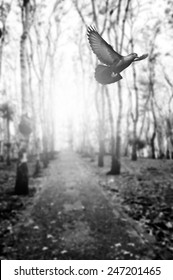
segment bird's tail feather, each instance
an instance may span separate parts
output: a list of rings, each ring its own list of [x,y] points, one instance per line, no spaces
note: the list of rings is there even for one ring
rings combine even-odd
[[[119,81],[119,80],[123,78],[122,77],[119,73],[116,74],[112,73],[112,71],[110,67],[109,66],[102,65],[98,64],[95,70],[95,79],[100,83],[104,85],[113,83]]]

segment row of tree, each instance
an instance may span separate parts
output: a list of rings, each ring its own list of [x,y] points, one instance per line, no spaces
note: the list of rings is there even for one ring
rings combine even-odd
[[[172,110],[173,100],[173,85],[167,67],[172,69],[170,62],[172,58],[169,52],[169,47],[166,46],[160,50],[165,39],[171,40],[171,30],[172,26],[170,22],[172,18],[171,9],[171,1],[166,2],[162,1],[155,3],[148,1],[144,3],[128,0],[106,1],[103,3],[91,0],[84,3],[80,3],[76,0],[74,4],[84,29],[82,36],[86,29],[87,25],[91,24],[95,26],[101,35],[111,43],[119,53],[149,52],[149,59],[139,65],[133,63],[131,69],[126,71],[126,81],[121,80],[115,86],[95,86],[96,104],[98,119],[99,166],[103,166],[103,157],[106,149],[105,145],[107,132],[111,144],[108,151],[112,157],[111,174],[119,174],[121,165],[121,154],[129,155],[130,150],[132,160],[137,160],[138,151],[153,158],[173,158],[173,114]],[[88,75],[88,69],[83,66],[83,79],[86,80]],[[96,62],[91,52],[86,54],[91,58],[93,69]],[[80,59],[82,65],[86,65],[84,54]],[[86,144],[81,147],[85,148]],[[167,60],[169,55],[169,63]],[[85,131],[86,135],[89,132]]]
[[[60,21],[66,11],[63,8],[65,1],[52,1],[51,5],[48,1],[21,0],[17,1],[3,0],[0,4],[0,80],[1,102],[0,113],[1,111],[1,159],[3,159],[4,149],[5,147],[7,164],[10,164],[10,156],[16,147],[16,156],[18,160],[15,189],[17,194],[27,194],[29,190],[28,187],[28,153],[36,155],[36,168],[35,173],[39,172],[40,162],[40,154],[42,154],[43,163],[46,168],[49,157],[54,155],[54,137],[53,98],[54,64],[60,30]]]
[[[52,1],[44,0],[1,0],[0,7],[0,120],[1,159],[5,147],[7,164],[10,164],[10,154],[18,158],[16,181],[16,193],[28,193],[28,180],[27,153],[36,155],[36,172],[40,167],[40,154],[42,154],[43,164],[47,166],[49,156],[54,154],[54,150],[60,148],[54,145],[60,137],[60,133],[57,140],[57,126],[67,131],[68,144],[83,153],[92,155],[94,151],[98,153],[98,166],[103,166],[105,153],[111,154],[112,160],[110,174],[119,174],[121,170],[121,155],[130,155],[133,160],[137,160],[138,154],[147,154],[153,158],[160,157],[173,158],[173,115],[172,111],[173,97],[173,81],[170,74],[172,70],[172,57],[170,51],[172,47],[172,1],[159,0],[156,4],[149,0],[142,3],[136,0],[108,0],[104,1],[94,0],[81,1],[77,0],[56,0]],[[90,49],[87,41],[86,30],[89,25],[94,25],[102,36],[121,54],[136,52],[140,54],[149,53],[149,58],[141,63],[132,64],[123,74],[123,80],[112,85],[102,86],[95,81],[93,73],[97,62]],[[60,86],[62,81],[65,87],[70,80],[69,74],[67,74],[68,80],[60,78],[66,75],[65,71],[72,64],[72,70],[70,74],[76,93],[68,92],[69,97],[63,113],[67,120],[67,126],[60,124],[60,119],[55,120],[55,103],[60,107],[61,97],[66,93]],[[78,114],[75,118],[66,110],[74,105]],[[163,44],[169,40],[170,44]],[[72,98],[76,98],[70,103]],[[70,58],[69,62],[66,57]]]

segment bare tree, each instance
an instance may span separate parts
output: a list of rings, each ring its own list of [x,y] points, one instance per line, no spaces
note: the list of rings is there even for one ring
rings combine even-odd
[[[112,138],[114,142],[116,143],[112,142],[113,147],[112,151],[112,155],[111,170],[107,173],[110,174],[115,175],[119,175],[121,170],[121,132],[122,112],[122,108],[123,104],[122,97],[122,89],[121,82],[117,82],[118,103],[118,115],[116,123],[116,132],[115,139],[113,136]],[[128,17],[130,5],[131,0],[127,0],[124,7],[121,0],[118,1],[117,13],[114,21],[113,19],[110,24],[111,24],[110,29],[114,30],[115,38],[115,43],[117,52],[122,53],[125,34],[125,30],[126,22]],[[119,39],[119,37],[117,27],[121,30],[121,35]]]
[[[104,131],[105,123],[104,125],[105,119],[104,121],[105,109],[105,104],[104,87],[98,86],[98,84],[95,88],[95,103],[98,116],[98,141],[99,147],[98,162],[98,166],[102,167],[104,164],[104,153],[105,149],[104,144],[105,140],[104,139],[104,135],[105,135]],[[108,0],[104,3],[99,3],[101,2],[97,1],[90,0],[88,3],[88,14],[93,16],[92,17],[92,21],[93,25],[97,28],[100,34],[101,34],[105,31],[106,27],[107,17],[109,10],[109,0]],[[83,6],[79,6],[79,2],[80,1],[77,0],[73,1],[75,7],[85,27],[87,27],[86,19],[84,15]],[[98,22],[101,15],[102,15],[102,24],[98,26]],[[100,93],[101,91],[101,96],[99,95]]]
[[[39,114],[40,122],[42,130],[42,139],[43,153],[42,158],[44,167],[47,167],[49,161],[49,157],[48,153],[50,148],[54,149],[54,135],[53,110],[52,106],[53,102],[53,87],[52,87],[55,76],[54,73],[54,59],[57,49],[58,40],[60,35],[60,23],[61,19],[65,14],[65,10],[63,9],[64,1],[56,0],[53,4],[53,6],[47,20],[43,23],[46,27],[42,36],[40,34],[40,28],[43,28],[42,23],[38,22],[35,23],[34,28],[36,39],[36,47],[35,51],[38,62],[38,67],[36,67],[34,62],[34,58],[32,56],[32,62],[34,70],[38,80],[39,96]],[[45,87],[45,83],[46,79],[45,74],[49,73],[50,80],[49,85],[48,92],[46,92]],[[55,26],[55,32],[54,36],[52,35],[53,31],[52,30]],[[31,49],[33,49],[32,39],[30,39],[31,43]]]
[[[5,40],[8,34],[8,31],[6,26],[6,22],[11,9],[12,0],[8,3],[3,0],[0,5],[0,80],[1,82],[2,68],[2,63],[3,53],[3,49],[5,44]]]
[[[7,154],[6,161],[7,165],[10,165],[11,164],[10,153],[11,144],[10,137],[10,121],[14,120],[13,119],[14,113],[14,111],[11,105],[7,103],[3,103],[0,107],[0,112],[1,116],[6,122],[7,139],[7,142],[5,143],[7,150]]]
[[[22,34],[20,40],[20,56],[21,78],[21,98],[22,112],[21,121],[19,127],[19,129],[23,136],[23,142],[20,149],[19,153],[19,157],[17,169],[15,188],[15,192],[18,194],[28,194],[29,190],[29,178],[28,174],[27,155],[28,144],[29,136],[31,132],[31,126],[30,122],[29,113],[30,108],[29,107],[28,92],[28,88],[27,57],[27,44],[30,28],[32,23],[33,15],[33,7],[30,0],[23,0],[19,2],[21,10]]]
[[[156,49],[155,42],[156,38],[160,31],[159,23],[157,23],[155,27],[155,31],[153,36],[151,48],[150,52],[149,65],[148,64],[149,72],[149,92],[150,100],[151,110],[153,117],[153,131],[150,144],[151,144],[152,158],[155,159],[155,141],[157,130],[157,125],[158,127],[157,121],[155,109],[154,103],[155,95],[155,86],[154,88],[155,82],[155,69],[158,53],[155,52],[155,47]]]
[[[173,159],[173,114],[172,110],[173,104],[172,106],[173,100],[173,83],[168,75],[164,69],[163,70],[166,83],[168,86],[170,92],[170,96],[168,102],[168,115],[166,119],[166,126],[167,144],[167,157],[168,159],[171,158]]]

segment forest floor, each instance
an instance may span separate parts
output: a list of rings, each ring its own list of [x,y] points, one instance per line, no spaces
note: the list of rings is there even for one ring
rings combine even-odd
[[[74,259],[120,259],[173,259],[173,160],[160,160],[140,159],[135,163],[126,158],[122,160],[121,176],[105,176],[110,166],[110,158],[105,156],[105,167],[97,168],[97,160],[92,160],[69,151],[61,151],[50,164],[48,168],[43,170],[41,176],[37,178],[30,177],[30,196],[16,196],[14,192],[15,172],[14,164],[7,169],[1,164],[0,169],[0,259],[59,259],[63,260]]]

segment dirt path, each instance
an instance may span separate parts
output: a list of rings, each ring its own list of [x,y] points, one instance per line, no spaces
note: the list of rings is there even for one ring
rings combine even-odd
[[[42,188],[34,200],[33,206],[27,211],[19,224],[14,227],[14,232],[8,238],[8,250],[6,250],[6,255],[7,259],[148,259],[152,258],[152,253],[151,246],[144,237],[140,230],[136,228],[131,221],[127,219],[119,205],[113,207],[108,200],[99,184],[99,180],[94,171],[87,162],[74,153],[65,151],[59,154],[57,159],[51,163],[47,171],[47,175],[43,181]]]

